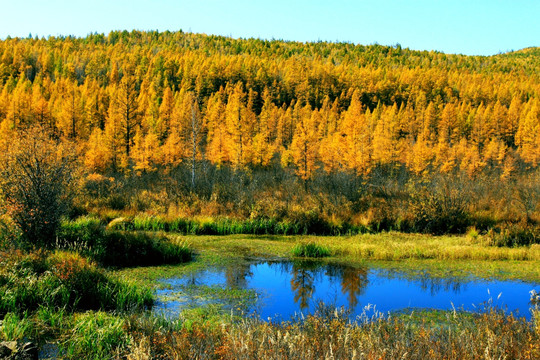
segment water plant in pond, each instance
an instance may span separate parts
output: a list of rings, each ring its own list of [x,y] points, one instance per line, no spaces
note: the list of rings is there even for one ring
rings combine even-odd
[[[540,305],[540,293],[533,289],[529,292],[530,294],[530,300],[531,304],[536,305]]]
[[[305,243],[300,243],[294,246],[292,250],[292,255],[298,257],[305,257],[318,258],[327,257],[331,255],[330,250],[326,247],[316,243],[312,242]]]
[[[158,300],[155,312],[164,314],[170,316],[176,316],[189,309],[196,309],[209,306],[217,305],[225,312],[233,311],[233,313],[238,314],[246,313],[255,307],[258,299],[258,294],[254,289],[250,289],[217,285],[199,285],[192,283],[188,283],[175,286],[169,289],[157,290]]]

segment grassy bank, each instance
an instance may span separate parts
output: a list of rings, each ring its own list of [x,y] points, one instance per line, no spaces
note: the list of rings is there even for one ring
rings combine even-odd
[[[540,270],[538,266],[540,259],[540,247],[536,245],[511,248],[507,247],[494,247],[483,242],[482,238],[475,238],[468,236],[436,236],[417,234],[390,233],[385,233],[335,237],[299,236],[252,236],[242,235],[220,236],[184,236],[183,240],[210,262],[220,263],[244,257],[293,257],[295,245],[312,243],[317,244],[328,250],[331,255],[324,260],[371,265],[413,273],[422,271],[441,276],[476,276],[485,278],[516,279],[532,281],[540,281]]]
[[[32,312],[42,308],[51,311],[61,309],[67,312],[93,310],[101,310],[121,312],[146,309],[152,306],[154,299],[150,289],[141,287],[126,279],[122,279],[100,268],[86,258],[74,253],[57,251],[53,253],[38,252],[27,254],[17,252],[9,254],[5,253],[0,254],[3,260],[0,269],[0,316],[9,313],[19,313]]]
[[[408,234],[393,232],[374,234],[366,234],[351,236],[330,236],[326,237],[310,236],[248,236],[244,235],[224,236],[186,236],[182,238],[199,250],[214,250],[227,253],[246,254],[265,254],[281,256],[286,256],[297,243],[314,243],[328,248],[334,257],[347,257],[359,259],[382,260],[430,259],[445,260],[484,260],[488,261],[503,260],[513,260],[536,261],[540,260],[540,246],[536,245],[516,247],[495,247],[483,242],[482,238],[473,238],[469,236],[436,236],[420,234]]]

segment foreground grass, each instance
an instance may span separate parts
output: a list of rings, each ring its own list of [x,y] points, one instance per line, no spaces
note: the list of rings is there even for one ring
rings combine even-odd
[[[55,342],[50,357],[97,359],[274,359],[350,359],[468,359],[489,358],[538,359],[540,355],[540,325],[538,321],[528,322],[492,309],[483,314],[475,314],[455,312],[436,312],[437,321],[425,321],[416,315],[403,315],[392,318],[374,317],[359,317],[355,323],[348,320],[346,312],[321,306],[315,314],[279,323],[270,323],[255,319],[225,316],[215,307],[210,306],[183,312],[175,321],[151,315],[115,315],[102,312],[92,312],[70,315],[60,312],[53,314],[41,310],[31,316],[7,313],[0,327],[0,339],[10,341],[34,338],[40,343]]]

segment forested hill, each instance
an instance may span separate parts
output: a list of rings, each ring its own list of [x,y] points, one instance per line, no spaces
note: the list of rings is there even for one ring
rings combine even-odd
[[[307,43],[233,38],[178,32],[122,32],[90,35],[84,38],[8,39],[0,41],[0,147],[7,147],[14,132],[39,123],[49,128],[58,140],[75,143],[85,166],[92,172],[127,171],[149,172],[203,161],[235,168],[262,168],[277,166],[293,170],[305,181],[319,172],[349,172],[362,176],[381,166],[400,166],[420,175],[433,172],[463,171],[472,176],[486,169],[498,169],[503,180],[518,170],[537,166],[540,159],[540,49],[532,48],[488,57],[455,55],[376,45],[365,46],[348,43]]]

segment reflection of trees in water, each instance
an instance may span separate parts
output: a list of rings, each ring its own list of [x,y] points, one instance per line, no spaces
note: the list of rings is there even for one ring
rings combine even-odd
[[[253,265],[248,263],[242,263],[244,264],[239,264],[232,266],[227,267],[225,270],[226,286],[231,288],[242,289],[247,288],[247,277],[252,276],[251,266]]]
[[[358,302],[358,297],[361,295],[368,283],[367,273],[367,269],[334,264],[325,264],[318,262],[303,261],[301,262],[295,262],[291,264],[283,263],[281,269],[286,270],[292,275],[291,284],[291,288],[294,293],[294,301],[299,304],[301,309],[308,308],[309,300],[315,291],[316,280],[321,278],[325,275],[329,277],[331,282],[341,283],[341,292],[347,295],[349,306],[352,308],[356,306]]]
[[[299,303],[301,309],[307,308],[309,300],[315,289],[314,284],[314,272],[299,266],[293,266],[291,284],[291,288],[294,293],[294,301]]]
[[[367,268],[359,268],[350,266],[338,265],[328,265],[326,271],[327,275],[341,282],[341,292],[347,295],[348,302],[350,308],[354,308],[358,303],[358,298],[364,291],[368,284]]]
[[[288,270],[291,274],[291,289],[294,294],[294,302],[299,303],[300,309],[305,309],[308,307],[310,299],[315,290],[315,282],[316,278],[322,275],[322,270],[323,264],[319,262],[306,260],[307,261],[296,261],[291,264],[283,263],[284,267],[282,269],[288,268]]]
[[[427,272],[424,272],[412,274],[408,274],[404,272],[393,270],[388,270],[384,271],[380,271],[378,275],[391,279],[405,280],[414,283],[418,284],[421,289],[425,291],[429,291],[432,297],[441,291],[452,291],[455,295],[467,289],[467,284],[472,280],[463,279],[456,277],[440,277],[431,275]]]
[[[431,295],[435,295],[441,291],[451,291],[456,294],[458,294],[466,289],[466,283],[463,282],[456,278],[438,278],[432,277],[427,274],[418,279],[419,283],[422,290],[429,291]]]
[[[364,290],[368,285],[367,270],[366,268],[358,268],[348,267],[343,269],[342,277],[341,282],[342,293],[347,294],[350,308],[355,308],[358,302],[358,297],[362,294]]]

